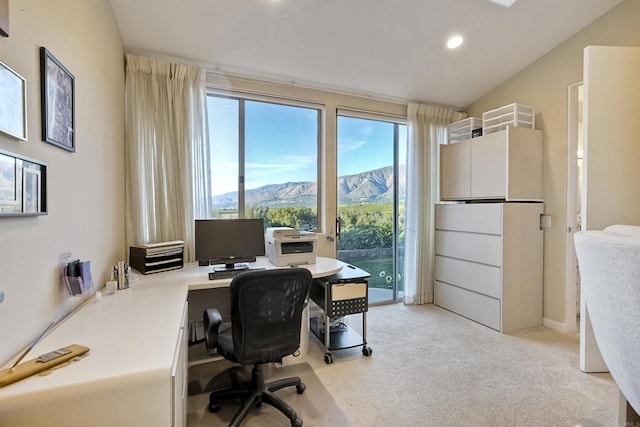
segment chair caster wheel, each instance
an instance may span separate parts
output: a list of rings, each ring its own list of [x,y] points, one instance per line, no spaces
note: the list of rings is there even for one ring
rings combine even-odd
[[[324,357],[324,360],[326,364],[332,364],[333,362],[333,357],[331,353],[326,353]]]
[[[218,411],[220,409],[220,405],[216,402],[210,402],[208,408],[208,409],[210,413],[214,413]]]
[[[370,347],[365,346],[364,348],[363,346],[362,352],[364,356],[371,356],[373,352],[372,348]]]
[[[294,427],[301,427],[303,426],[303,422],[301,418],[299,417],[295,418],[297,419],[291,420],[291,426]]]
[[[306,385],[302,383],[298,385],[296,385],[296,390],[298,394],[303,394],[306,389]]]

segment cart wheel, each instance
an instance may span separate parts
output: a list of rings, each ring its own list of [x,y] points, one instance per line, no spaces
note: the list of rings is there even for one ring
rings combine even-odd
[[[306,385],[304,383],[300,383],[302,384],[296,385],[296,390],[298,394],[303,394],[306,389]]]
[[[294,427],[301,427],[303,426],[303,422],[301,418],[299,417],[298,417],[293,420],[291,420],[291,426]]]
[[[371,356],[373,352],[372,348],[367,346],[365,346],[364,348],[363,346],[362,352],[364,356]]]
[[[324,357],[324,360],[326,364],[332,364],[333,362],[333,357],[331,353],[326,353]]]

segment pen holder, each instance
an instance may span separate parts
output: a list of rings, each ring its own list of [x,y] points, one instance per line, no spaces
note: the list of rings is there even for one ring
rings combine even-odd
[[[129,264],[124,261],[120,261],[115,265],[113,266],[112,279],[117,282],[117,287],[119,290],[124,289],[128,289],[130,286],[130,268]]]

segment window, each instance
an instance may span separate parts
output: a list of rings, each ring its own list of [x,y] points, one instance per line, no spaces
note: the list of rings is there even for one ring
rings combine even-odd
[[[211,216],[215,218],[263,218],[266,226],[288,226],[302,229],[315,230],[318,222],[318,150],[320,139],[320,109],[312,106],[283,104],[275,102],[210,94],[207,98],[209,135],[211,158],[211,180],[213,197]]]

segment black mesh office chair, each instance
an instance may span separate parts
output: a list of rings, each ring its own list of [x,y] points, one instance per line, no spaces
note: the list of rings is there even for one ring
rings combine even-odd
[[[248,272],[236,276],[232,281],[230,287],[231,313],[231,327],[219,333],[217,333],[222,320],[217,308],[207,309],[204,313],[205,344],[210,355],[217,353],[230,361],[246,365],[254,364],[251,383],[229,389],[215,391],[210,394],[209,412],[216,412],[219,408],[219,401],[228,398],[239,398],[244,402],[231,421],[230,426],[238,426],[254,405],[259,407],[262,402],[272,405],[288,417],[294,427],[302,426],[303,422],[294,409],[273,394],[276,390],[294,385],[298,394],[302,394],[306,387],[299,377],[287,378],[265,384],[263,368],[264,363],[280,362],[282,358],[296,352],[300,345],[301,320],[312,279],[310,272],[302,267]]]

